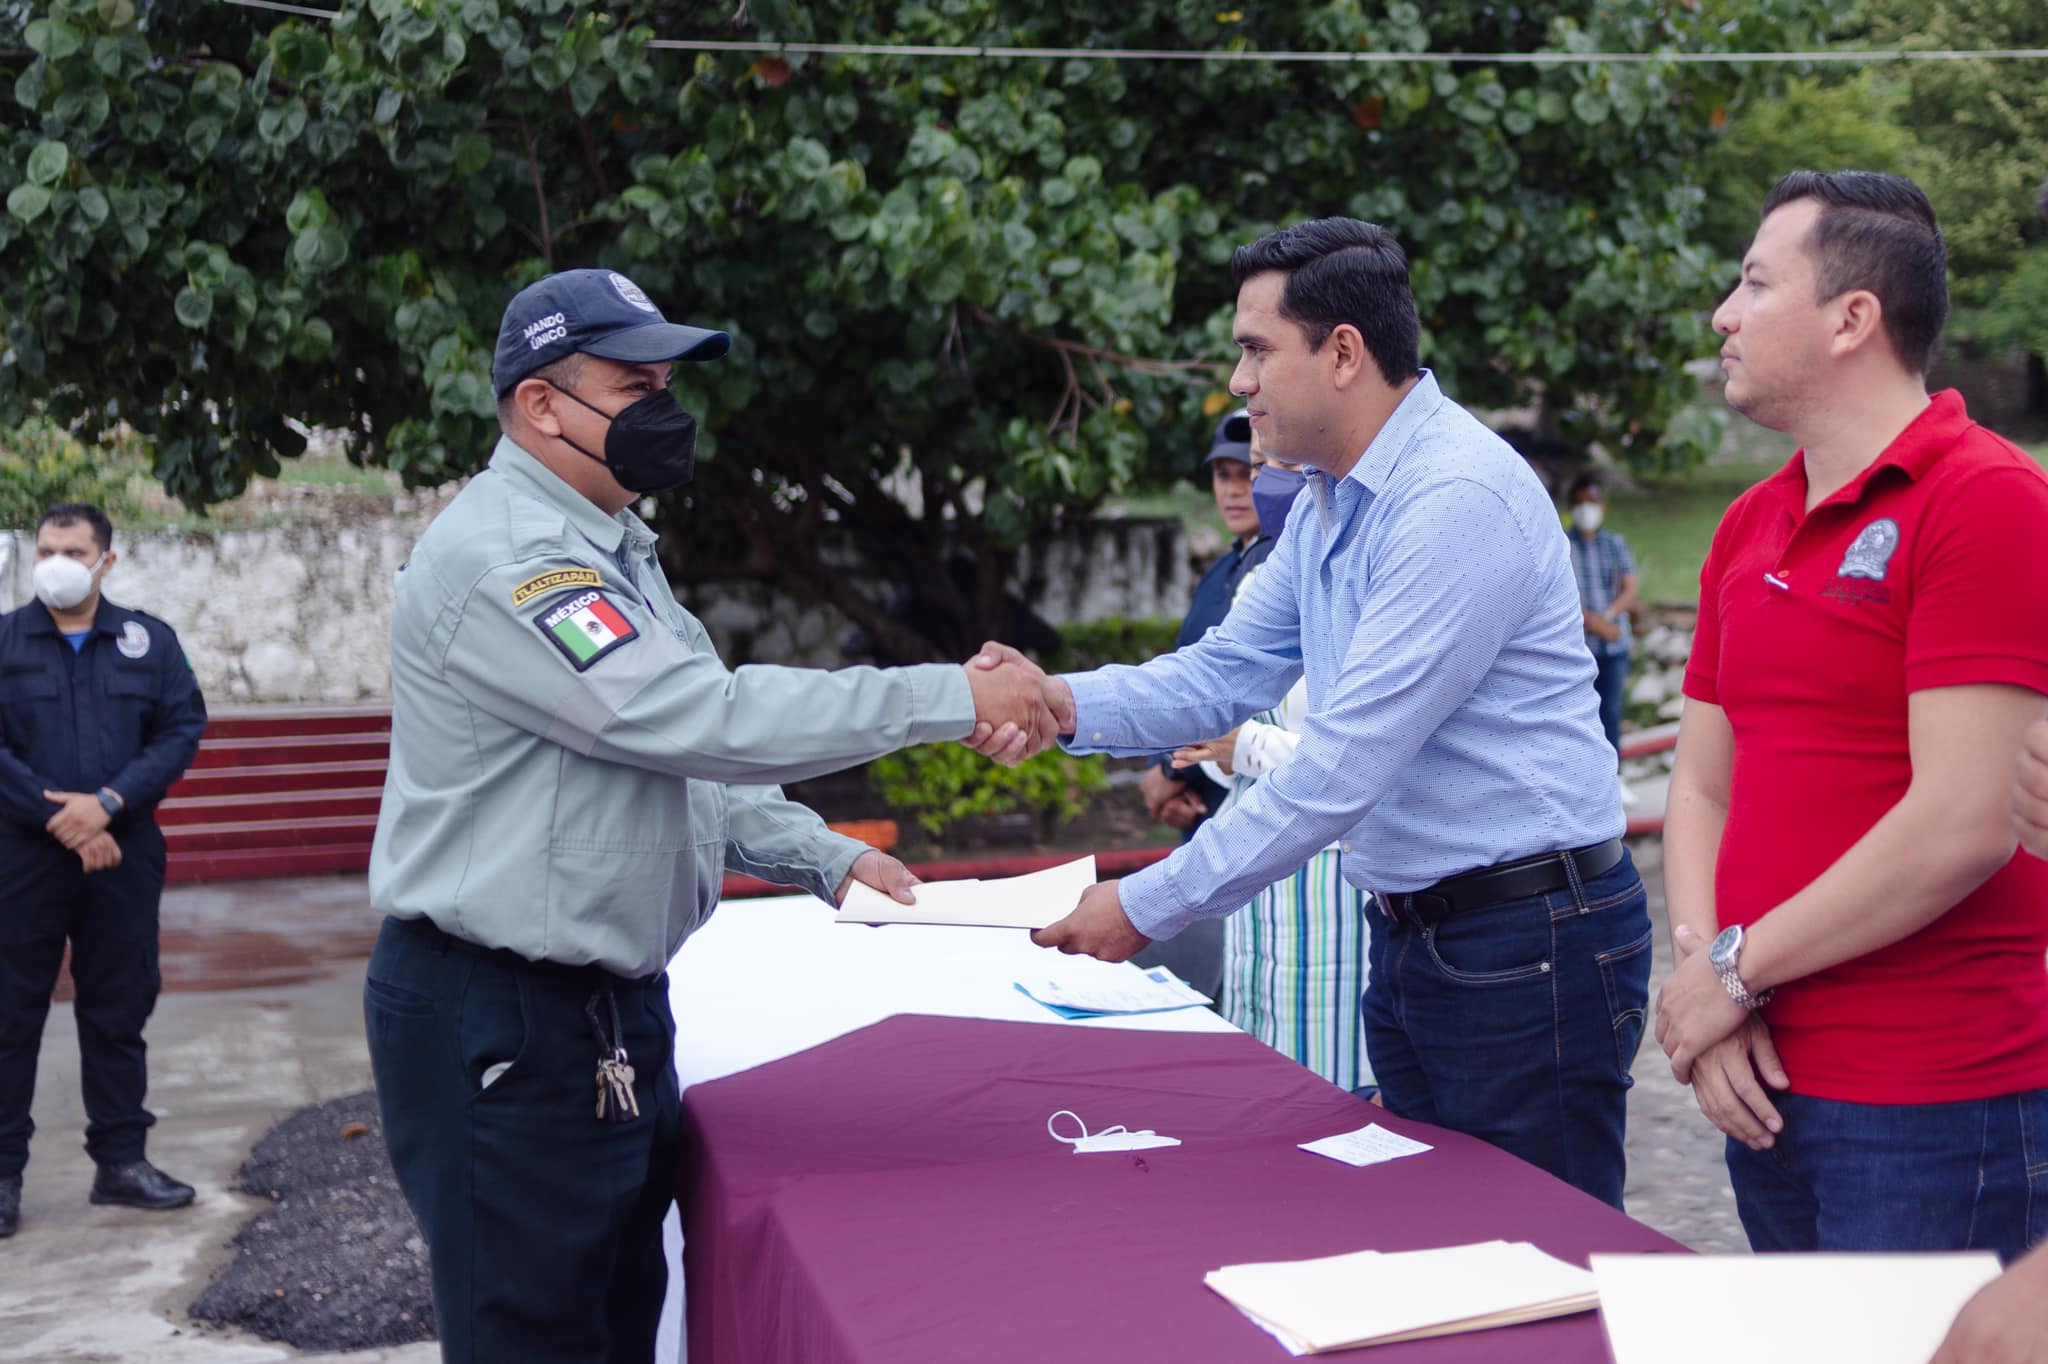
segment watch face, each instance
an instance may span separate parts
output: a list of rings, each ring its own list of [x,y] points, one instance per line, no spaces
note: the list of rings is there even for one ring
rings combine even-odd
[[[1719,969],[1725,969],[1734,965],[1741,934],[1739,927],[1731,926],[1720,933],[1711,944],[1709,954],[1710,964]]]

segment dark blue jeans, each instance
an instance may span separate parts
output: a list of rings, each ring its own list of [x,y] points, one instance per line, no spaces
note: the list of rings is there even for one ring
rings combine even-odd
[[[1596,666],[1595,684],[1603,728],[1611,745],[1619,752],[1622,718],[1631,658],[1629,651],[1605,655],[1597,653],[1592,656]]]
[[[1369,1056],[1388,1111],[1463,1132],[1496,1145],[1619,1209],[1626,1175],[1623,1142],[1630,1069],[1643,1030],[1653,943],[1644,888],[1629,856],[1582,887],[1466,911],[1423,929],[1378,917],[1373,924],[1365,1017]]]
[[[1786,1124],[1771,1149],[1759,1152],[1730,1139],[1725,1154],[1741,1220],[1754,1251],[1866,1251],[1921,1252],[1991,1249],[2008,1261],[2048,1233],[2048,1089],[1982,1100],[1904,1105],[1863,1104],[1790,1094],[1770,1096]]]

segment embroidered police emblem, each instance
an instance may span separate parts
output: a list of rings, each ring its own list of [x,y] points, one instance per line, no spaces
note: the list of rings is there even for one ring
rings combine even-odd
[[[1894,519],[1887,517],[1875,521],[1864,527],[1849,547],[1838,570],[1838,577],[1883,581],[1887,573],[1889,561],[1898,547],[1900,536],[1898,524]]]
[[[648,313],[658,313],[657,308],[643,291],[630,280],[618,273],[612,271],[609,275],[609,281],[622,299],[632,306]]]
[[[150,646],[150,639],[146,628],[138,622],[132,620],[124,623],[121,633],[116,642],[117,649],[125,657],[132,659],[140,659],[148,653]]]

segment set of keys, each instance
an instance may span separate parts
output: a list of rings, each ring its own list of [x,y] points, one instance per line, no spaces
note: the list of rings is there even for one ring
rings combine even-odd
[[[601,1122],[627,1123],[636,1119],[640,1112],[634,1089],[636,1076],[623,1043],[623,1034],[616,998],[609,989],[593,992],[583,1009],[592,1026],[598,1045],[595,1116]],[[600,995],[608,1002],[612,1028],[608,1039],[596,1009]]]

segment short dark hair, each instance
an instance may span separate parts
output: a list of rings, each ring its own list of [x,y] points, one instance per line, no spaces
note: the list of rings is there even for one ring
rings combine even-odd
[[[110,520],[98,506],[86,503],[61,503],[50,506],[43,514],[36,526],[38,532],[46,525],[66,526],[83,523],[89,526],[98,547],[103,554],[111,549],[112,527]]]
[[[1567,491],[1567,502],[1575,502],[1583,492],[1591,491],[1604,498],[1604,481],[1595,473],[1583,473],[1572,480]]]
[[[521,376],[519,382],[529,379],[542,379],[564,390],[573,389],[579,381],[588,356],[581,352],[575,352]],[[514,397],[517,387],[517,382],[496,401],[501,429],[510,428],[514,411]]]
[[[1233,284],[1238,288],[1255,275],[1275,271],[1286,274],[1279,315],[1301,327],[1315,352],[1339,325],[1350,324],[1359,331],[1385,382],[1395,385],[1413,377],[1419,371],[1419,321],[1411,288],[1406,257],[1397,239],[1383,227],[1357,219],[1336,217],[1301,222],[1238,248],[1232,258]]]
[[[1924,376],[1948,313],[1945,244],[1929,199],[1914,181],[1896,174],[1852,170],[1828,173],[1797,169],[1781,178],[1764,200],[1762,218],[1781,206],[1809,198],[1823,206],[1805,245],[1816,264],[1816,296],[1822,303],[1852,290],[1869,290],[1881,303],[1884,328],[1902,365]]]

